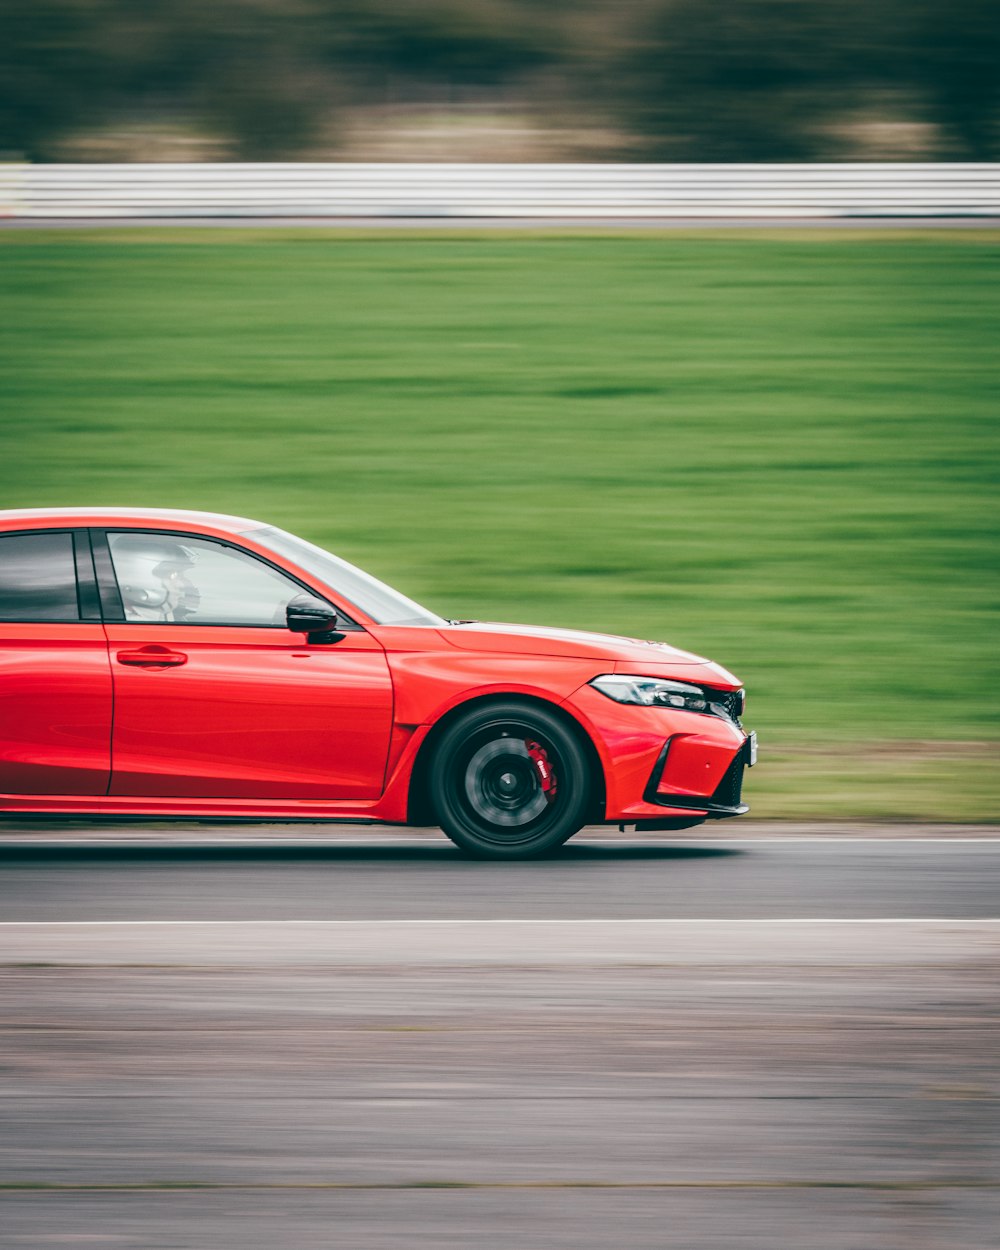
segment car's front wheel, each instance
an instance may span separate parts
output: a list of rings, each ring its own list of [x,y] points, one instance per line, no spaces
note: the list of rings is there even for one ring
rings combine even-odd
[[[430,792],[437,819],[446,834],[461,848],[480,857],[506,859],[535,857],[562,844],[585,824],[591,799],[592,783],[587,755],[573,732],[559,718],[541,707],[514,701],[475,707],[449,724],[437,746],[430,769]]]

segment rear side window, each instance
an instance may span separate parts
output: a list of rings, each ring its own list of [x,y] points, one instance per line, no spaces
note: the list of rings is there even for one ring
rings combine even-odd
[[[62,622],[80,619],[77,596],[72,534],[65,532],[42,532],[0,535],[0,621]]]

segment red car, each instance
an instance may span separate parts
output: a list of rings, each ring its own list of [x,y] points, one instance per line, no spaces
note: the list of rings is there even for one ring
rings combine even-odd
[[[587,823],[635,824],[639,830],[676,829],[742,813],[743,768],[755,761],[756,739],[740,726],[745,696],[738,680],[716,664],[661,643],[549,628],[445,620],[344,561],[282,530],[239,517],[170,510],[60,509],[0,512],[0,812],[22,814],[367,821],[440,826],[462,849],[506,859],[539,854],[564,842]]]

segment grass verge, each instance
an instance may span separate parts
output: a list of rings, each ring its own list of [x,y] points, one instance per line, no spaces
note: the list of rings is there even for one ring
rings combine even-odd
[[[4,506],[103,503],[200,507],[267,518],[330,546],[447,615],[568,624],[665,639],[720,660],[748,682],[750,723],[762,731],[762,759],[748,786],[756,815],[995,819],[998,662],[996,647],[1000,358],[1000,249],[996,232],[338,232],[284,230],[9,232],[0,235],[0,501]]]

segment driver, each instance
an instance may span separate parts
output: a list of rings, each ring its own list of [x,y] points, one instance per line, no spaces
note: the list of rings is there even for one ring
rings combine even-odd
[[[196,615],[200,602],[200,591],[186,574],[196,565],[197,555],[191,548],[173,539],[138,535],[118,537],[114,544],[115,563],[127,621],[183,622]]]

